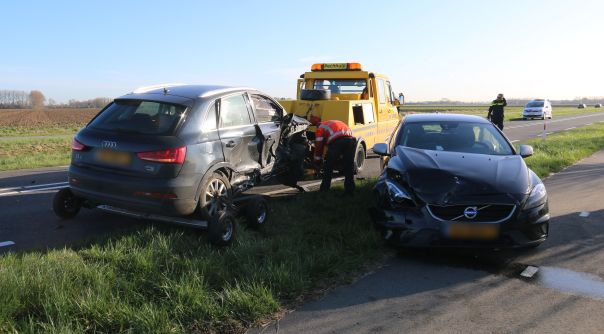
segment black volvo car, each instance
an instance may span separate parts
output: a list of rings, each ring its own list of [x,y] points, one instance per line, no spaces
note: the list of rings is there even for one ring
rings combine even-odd
[[[411,247],[487,247],[491,248],[536,247],[547,239],[550,219],[546,189],[537,175],[527,167],[523,159],[534,154],[531,146],[521,145],[518,152],[498,128],[488,121],[477,116],[446,114],[415,114],[406,116],[393,133],[389,144],[379,143],[372,150],[383,157],[383,171],[375,187],[377,206],[372,212],[373,220],[383,232],[383,236],[393,244]]]
[[[251,88],[198,85],[159,85],[139,89],[116,99],[102,110],[86,127],[79,131],[73,140],[71,163],[69,169],[69,188],[57,193],[54,204],[55,213],[64,219],[76,216],[80,206],[97,207],[124,214],[137,215],[144,213],[146,218],[165,220],[169,217],[195,216],[206,222],[224,210],[234,192],[241,192],[257,184],[264,178],[274,174],[280,144],[303,132],[308,122],[286,114],[278,102],[261,92]],[[234,225],[231,224],[220,231],[224,243],[231,241]],[[256,217],[259,225],[265,218],[265,212]],[[293,150],[291,145],[281,145],[281,151]],[[286,166],[290,175],[292,169]]]

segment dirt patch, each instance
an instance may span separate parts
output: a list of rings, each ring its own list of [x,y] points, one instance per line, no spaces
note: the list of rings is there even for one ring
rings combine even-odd
[[[81,124],[86,123],[96,115],[99,111],[99,109],[87,108],[80,109],[70,108],[63,108],[59,109],[0,109],[0,126],[17,126],[21,127],[42,126],[56,126],[72,124]]]

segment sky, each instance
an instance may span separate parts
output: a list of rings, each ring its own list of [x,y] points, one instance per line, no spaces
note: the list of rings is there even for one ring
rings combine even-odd
[[[488,101],[501,92],[507,97],[565,99],[587,96],[604,96],[604,1],[589,0],[562,1],[556,0],[460,1],[358,1],[354,0],[306,1],[135,1],[24,1],[3,1],[0,25],[0,89],[41,90],[46,96],[60,102],[69,100],[120,96],[141,86],[172,82],[198,84],[218,84],[254,87],[276,97],[295,97],[297,78],[315,62],[360,62],[364,69],[389,76],[395,91],[404,93],[408,101],[441,100]]]

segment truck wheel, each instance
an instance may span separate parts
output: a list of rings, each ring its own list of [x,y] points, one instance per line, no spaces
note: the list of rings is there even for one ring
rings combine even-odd
[[[215,172],[203,183],[199,199],[199,211],[202,219],[208,220],[222,211],[225,211],[231,202],[232,192],[230,182],[224,175]]]
[[[300,91],[300,99],[303,100],[312,100],[310,101],[319,100],[330,100],[331,98],[331,92],[332,91],[328,90],[308,89],[304,89]]]
[[[255,229],[259,229],[264,226],[268,218],[268,205],[266,199],[262,197],[256,197],[249,201],[245,208],[244,214],[246,221],[247,225],[251,228]]]
[[[82,204],[82,200],[74,195],[69,188],[63,188],[56,193],[53,200],[53,210],[55,214],[59,217],[63,219],[70,219],[76,216],[80,209]]]
[[[222,247],[230,245],[235,238],[236,222],[235,218],[230,212],[225,210],[214,216],[208,220],[208,239],[211,244],[215,246]]]
[[[357,145],[355,153],[354,168],[354,173],[355,175],[360,173],[363,169],[365,162],[366,154],[364,146],[359,142]]]

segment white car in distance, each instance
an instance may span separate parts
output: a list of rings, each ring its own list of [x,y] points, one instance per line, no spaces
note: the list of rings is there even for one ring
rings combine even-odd
[[[552,106],[549,100],[545,99],[533,99],[527,103],[524,109],[523,114],[523,119],[534,118],[543,119],[547,118],[552,119]]]

